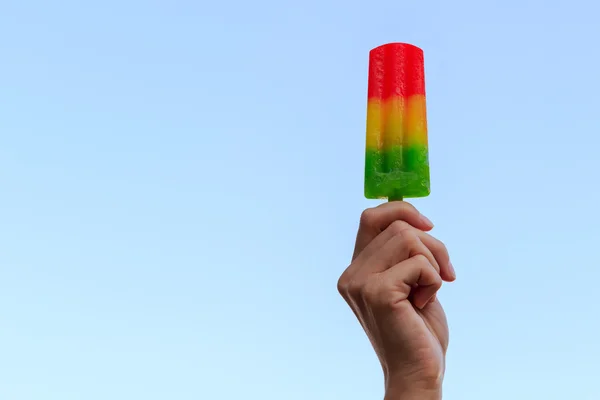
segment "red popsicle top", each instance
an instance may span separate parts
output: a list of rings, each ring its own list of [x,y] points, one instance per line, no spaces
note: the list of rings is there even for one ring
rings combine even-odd
[[[375,48],[370,51],[369,60],[368,97],[370,99],[386,100],[392,97],[408,97],[414,95],[425,95],[424,68],[423,50],[415,46],[404,43],[390,43]]]

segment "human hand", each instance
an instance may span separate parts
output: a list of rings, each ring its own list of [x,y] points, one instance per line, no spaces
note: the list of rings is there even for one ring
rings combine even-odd
[[[383,204],[375,208],[365,210],[362,215],[352,262],[339,279],[338,290],[353,310],[370,340],[383,368],[386,387],[386,400],[436,400],[441,398],[441,387],[445,369],[445,356],[448,345],[449,334],[445,313],[435,295],[444,281],[453,281],[456,277],[445,245],[427,233],[434,225],[407,202],[396,201]]]

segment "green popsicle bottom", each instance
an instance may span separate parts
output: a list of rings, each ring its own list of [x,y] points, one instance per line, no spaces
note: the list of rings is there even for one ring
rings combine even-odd
[[[406,198],[427,197],[430,193],[430,178],[427,146],[414,145],[412,146],[396,146],[384,151],[367,149],[365,163],[365,197],[371,199],[387,198],[391,201]]]

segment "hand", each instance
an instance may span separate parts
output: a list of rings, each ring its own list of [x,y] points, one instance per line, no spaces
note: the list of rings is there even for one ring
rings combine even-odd
[[[456,277],[445,245],[424,231],[433,229],[433,224],[408,203],[399,201],[386,203],[362,213],[352,262],[339,279],[338,289],[354,312],[368,336],[383,367],[386,385],[386,400],[441,399],[441,386],[445,369],[445,357],[449,336],[445,313],[435,295],[444,281],[453,281]]]

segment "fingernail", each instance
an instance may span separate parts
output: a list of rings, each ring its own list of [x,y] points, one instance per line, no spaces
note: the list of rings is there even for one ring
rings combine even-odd
[[[449,271],[451,275],[454,279],[456,278],[456,274],[455,270],[451,261],[449,261],[448,266],[449,267]]]
[[[435,302],[437,298],[437,294],[436,296],[435,293],[429,301],[428,304],[431,304]]]
[[[434,225],[427,217],[421,214],[421,218],[423,222],[429,226],[433,227]]]

